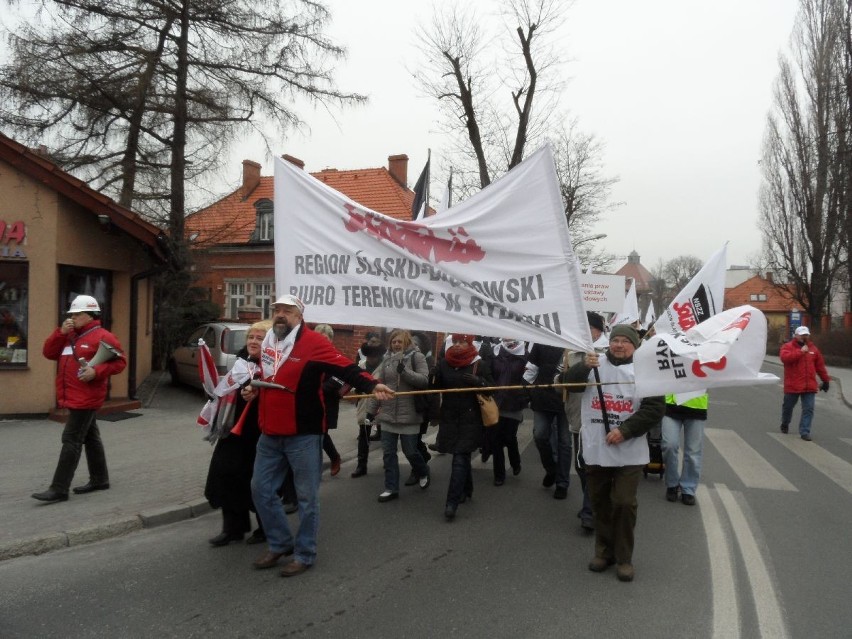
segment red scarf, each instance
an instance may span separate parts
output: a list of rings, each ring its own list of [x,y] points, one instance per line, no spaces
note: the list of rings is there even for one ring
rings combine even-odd
[[[478,354],[478,350],[471,344],[464,346],[458,344],[450,347],[445,354],[445,358],[450,366],[457,368],[465,367],[471,364]]]

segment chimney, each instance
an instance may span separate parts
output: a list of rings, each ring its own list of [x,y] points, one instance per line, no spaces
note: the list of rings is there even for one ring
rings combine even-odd
[[[304,170],[305,165],[304,161],[297,158],[288,154],[282,155],[282,159],[296,166],[300,169]]]
[[[765,276],[765,278],[768,282],[773,283],[773,275],[774,275],[772,271],[766,271]]]
[[[393,155],[388,157],[388,169],[390,174],[398,183],[407,188],[407,172],[409,157],[403,153],[398,155]]]
[[[258,185],[260,181],[260,174],[261,166],[259,163],[249,160],[243,160],[243,179],[242,181],[243,197],[247,197]]]

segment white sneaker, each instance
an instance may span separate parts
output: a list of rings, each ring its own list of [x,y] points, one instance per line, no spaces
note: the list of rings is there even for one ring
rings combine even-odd
[[[430,477],[431,476],[427,475],[420,478],[419,478],[418,482],[421,489],[426,489],[430,484]]]
[[[380,502],[386,502],[398,498],[398,493],[386,490],[379,495],[378,500]]]

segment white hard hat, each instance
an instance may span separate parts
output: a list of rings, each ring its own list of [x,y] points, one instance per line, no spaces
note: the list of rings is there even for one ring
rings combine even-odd
[[[67,312],[68,314],[73,313],[82,312],[90,314],[101,311],[97,300],[93,297],[85,295],[78,295],[71,303],[70,307]]]
[[[304,313],[304,304],[299,298],[294,295],[289,294],[285,294],[276,299],[272,306],[285,305],[290,306],[294,306],[298,308],[300,313]]]

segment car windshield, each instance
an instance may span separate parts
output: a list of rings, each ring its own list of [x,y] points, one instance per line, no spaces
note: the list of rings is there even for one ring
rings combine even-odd
[[[230,354],[235,354],[246,345],[246,337],[247,329],[226,329],[223,338],[223,352]]]

